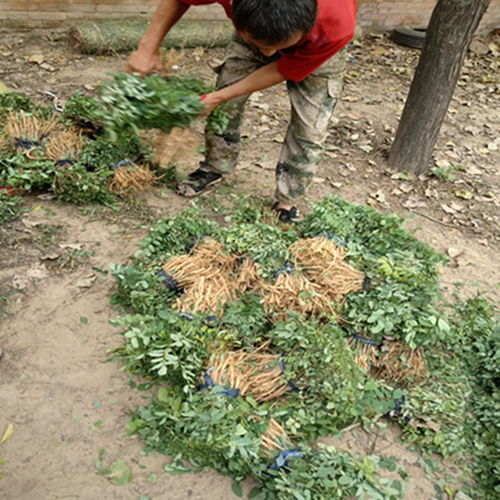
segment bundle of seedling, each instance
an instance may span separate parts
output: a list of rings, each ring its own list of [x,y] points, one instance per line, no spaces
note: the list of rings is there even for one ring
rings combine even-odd
[[[427,415],[424,394],[435,383],[452,384],[447,374],[435,370],[435,353],[449,345],[455,334],[453,309],[444,309],[439,291],[437,266],[445,259],[402,229],[402,220],[393,215],[382,215],[367,207],[355,206],[331,196],[316,204],[305,219],[292,227],[278,224],[270,213],[240,199],[228,217],[234,222],[221,228],[195,208],[158,223],[134,257],[133,265],[112,267],[119,284],[114,299],[134,312],[115,321],[123,328],[124,345],[114,353],[129,372],[140,374],[159,387],[151,405],[138,409],[129,427],[152,449],[174,456],[179,468],[189,462],[194,470],[209,466],[238,480],[250,475],[260,480],[262,498],[292,498],[299,492],[306,498],[341,498],[363,492],[374,498],[394,498],[402,494],[399,482],[388,483],[374,473],[376,458],[362,459],[333,450],[318,450],[313,444],[318,437],[333,434],[356,422],[368,425],[386,416],[396,418],[404,427],[406,436],[429,450],[429,432],[434,432],[434,451],[445,452],[458,435],[440,410]],[[462,406],[468,397],[454,387],[447,392]],[[456,415],[452,423],[467,424]],[[304,479],[314,473],[314,485]],[[359,470],[371,471],[368,479]],[[429,418],[438,420],[425,427]],[[341,464],[333,471],[329,464]],[[319,465],[324,473],[315,473]]]
[[[97,99],[76,94],[70,98],[62,112],[40,105],[23,95],[13,93],[0,95],[0,186],[13,188],[21,193],[36,190],[47,190],[64,199],[79,203],[95,202],[112,203],[117,196],[124,197],[149,188],[159,182],[168,173],[164,169],[181,146],[186,148],[186,134],[182,132],[198,117],[204,106],[199,96],[208,90],[201,82],[189,76],[163,77],[157,74],[142,78],[135,75],[123,74],[101,84]],[[155,153],[155,141],[142,131],[150,129],[167,133],[175,130],[174,137],[163,136],[160,142],[161,149]],[[210,123],[220,132],[227,122],[227,113],[221,108],[216,111]]]

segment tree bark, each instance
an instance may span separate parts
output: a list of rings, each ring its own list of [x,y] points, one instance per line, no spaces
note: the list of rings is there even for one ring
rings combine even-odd
[[[433,149],[459,77],[466,54],[474,33],[491,0],[439,0],[432,14],[426,34],[426,40],[415,73],[389,156],[389,165],[399,170],[419,174],[425,172],[429,167]]]

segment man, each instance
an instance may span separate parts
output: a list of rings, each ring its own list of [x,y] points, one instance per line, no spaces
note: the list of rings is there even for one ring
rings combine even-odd
[[[239,125],[245,102],[251,93],[286,81],[292,109],[290,122],[276,170],[275,209],[281,220],[292,220],[299,215],[293,202],[303,195],[317,169],[327,134],[328,124],[343,86],[343,75],[345,67],[345,54],[342,50],[354,36],[356,12],[355,0],[162,0],[137,49],[128,60],[128,71],[146,74],[161,69],[160,46],[164,37],[191,5],[220,3],[233,23],[236,33],[228,49],[222,66],[218,68],[216,91],[202,97],[208,113],[221,103],[230,101],[231,122],[223,135],[214,134],[208,125],[206,132],[206,156],[198,169],[189,175],[187,181],[178,184],[177,192],[185,196],[196,196],[219,181],[236,167],[240,144]]]

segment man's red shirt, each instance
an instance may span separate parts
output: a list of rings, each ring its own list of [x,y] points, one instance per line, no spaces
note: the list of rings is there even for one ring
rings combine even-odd
[[[315,25],[306,36],[295,45],[280,52],[277,69],[285,79],[299,82],[309,75],[349,43],[354,35],[356,23],[356,5],[355,0],[318,0],[318,13]],[[191,5],[202,5],[216,3],[222,5],[228,17],[232,19],[231,0],[180,0],[184,3]]]

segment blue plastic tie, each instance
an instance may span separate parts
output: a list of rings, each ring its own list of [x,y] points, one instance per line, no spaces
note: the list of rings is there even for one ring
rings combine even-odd
[[[275,272],[275,279],[276,279],[282,274],[286,274],[290,275],[293,273],[294,269],[292,265],[288,263],[285,266],[279,269]]]
[[[347,247],[347,243],[341,238],[332,233],[326,232],[321,232],[315,237],[325,237],[328,239],[336,241],[338,244],[344,247]]]
[[[74,161],[69,159],[60,159],[62,160],[58,160],[55,164],[57,166],[61,166],[70,165],[74,164]]]
[[[19,138],[15,138],[14,142],[16,147],[20,147],[24,149],[32,149],[30,148],[41,146],[41,143],[37,141],[33,141]]]
[[[283,358],[281,358],[279,362],[279,366],[282,374],[285,372],[286,368],[286,366]],[[292,390],[299,390],[298,386],[292,381],[288,381],[287,384]]]
[[[216,387],[221,387],[221,391],[226,397],[230,397],[234,398],[238,397],[240,393],[240,389],[236,388],[227,388],[222,386],[216,385],[211,377],[208,373],[204,373],[204,378],[205,384],[200,387],[201,391],[202,390],[208,389]]]
[[[114,165],[109,167],[110,170],[114,170],[120,167],[130,165],[134,162],[133,161],[129,159],[125,159],[125,160],[120,161],[115,164]]]
[[[374,341],[374,340],[361,336],[357,334],[352,334],[351,336],[355,339],[363,343],[374,346],[375,347],[380,347],[381,344]]]
[[[403,412],[406,401],[406,396],[404,395],[394,401],[394,407],[390,411],[383,415],[383,417],[388,418],[394,418],[396,419],[401,417]],[[405,424],[410,421],[410,417],[405,415],[402,419]]]
[[[176,279],[171,275],[167,273],[162,269],[160,269],[156,271],[155,275],[160,278],[161,278],[161,282],[165,287],[174,292],[180,292],[181,288],[178,283]]]
[[[179,317],[183,318],[184,319],[193,320],[195,319],[194,316],[187,313],[181,312],[180,314],[179,312]]]
[[[280,452],[280,453],[271,466],[269,466],[269,469],[278,471],[283,468],[287,468],[288,466],[289,458],[296,457],[303,458],[303,453],[298,449],[291,450],[284,450]]]

